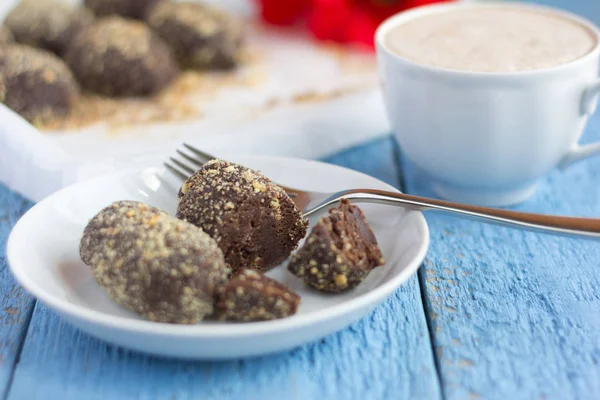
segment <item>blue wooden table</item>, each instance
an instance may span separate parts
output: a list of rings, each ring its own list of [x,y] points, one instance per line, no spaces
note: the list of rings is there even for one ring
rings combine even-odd
[[[341,332],[289,352],[266,357],[228,362],[183,362],[156,358],[107,345],[71,327],[23,291],[14,281],[5,262],[5,243],[10,229],[31,204],[0,185],[0,289],[2,296],[0,335],[0,391],[5,399],[276,399],[534,399],[599,399],[600,391],[600,243],[520,232],[434,214],[426,215],[431,231],[431,248],[419,273],[364,319]],[[600,217],[600,156],[546,178],[534,198],[517,208],[537,212]],[[412,193],[431,195],[426,179],[404,162],[392,139],[388,137],[332,156],[327,161],[365,172]],[[545,4],[566,7],[600,23],[600,2],[596,0],[544,0]],[[600,115],[591,119],[584,141],[600,140]]]

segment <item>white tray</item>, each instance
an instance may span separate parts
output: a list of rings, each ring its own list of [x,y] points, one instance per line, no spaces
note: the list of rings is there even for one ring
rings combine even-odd
[[[115,127],[104,123],[83,128],[41,133],[5,107],[0,107],[0,181],[36,202],[68,184],[112,169],[156,164],[185,140],[215,153],[248,153],[316,158],[388,132],[388,125],[379,91],[373,56],[361,54],[340,54],[312,41],[302,33],[285,33],[249,27],[248,43],[256,59],[236,73],[251,78],[238,80],[246,83],[228,86],[212,96],[194,99],[194,106],[202,111],[202,117],[184,122],[158,123]],[[254,11],[247,0],[218,1],[218,5],[250,21]],[[4,16],[18,1],[11,0],[0,3],[0,17]]]

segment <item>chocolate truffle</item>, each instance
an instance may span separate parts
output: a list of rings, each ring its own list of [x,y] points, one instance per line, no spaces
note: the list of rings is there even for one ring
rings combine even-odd
[[[167,0],[85,0],[85,5],[97,15],[100,16],[115,15],[119,15],[123,17],[139,19],[144,19],[148,11],[157,4],[162,1],[169,1]]]
[[[70,41],[86,26],[93,22],[93,14],[85,8],[77,8],[60,0],[22,0],[6,17],[5,23],[12,32],[17,42],[49,50],[59,55],[63,55]]]
[[[65,58],[84,89],[110,96],[141,96],[153,94],[161,90],[176,76],[178,69],[170,49],[160,38],[141,22],[124,19],[120,17],[107,17],[84,29],[75,39],[68,49]]]
[[[0,25],[0,44],[8,44],[14,42],[14,37],[12,33],[9,28],[3,25]]]
[[[307,222],[289,196],[279,187],[258,172],[236,164],[219,160],[213,160],[204,165],[183,184],[179,193],[178,217],[200,227],[217,241],[230,267],[235,271],[244,267],[265,270],[284,261],[306,233]]]
[[[68,113],[73,102],[79,92],[77,84],[71,72],[63,61],[50,52],[21,45],[5,45],[0,48],[0,100],[10,108],[31,122],[38,123]]]
[[[325,292],[341,292],[355,287],[362,282],[372,269],[385,263],[376,239],[361,210],[346,200],[342,200],[341,205],[337,208],[331,209],[328,215],[321,218],[312,230],[305,243],[297,253],[292,257],[288,266],[288,270],[295,275],[303,279],[305,284]]]
[[[174,50],[176,56],[184,67],[192,69],[229,69],[234,67],[239,63],[242,44],[242,31],[240,23],[218,10],[199,3],[176,3],[167,2],[159,4],[150,11],[147,18],[148,24],[165,39]]]
[[[119,201],[100,211],[89,223],[85,229],[80,244],[80,257],[91,268],[97,281],[117,303],[153,321],[176,323],[195,323],[212,313],[216,289],[225,283],[229,272],[225,264],[222,253],[214,241],[200,229],[184,221],[179,220],[156,208],[135,201]]]
[[[272,320],[287,317],[296,313],[300,300],[300,296],[282,284],[251,269],[242,269],[228,282],[218,294],[215,304],[215,319],[243,322]]]
[[[160,1],[168,1],[166,0],[85,0],[85,5],[93,11],[97,16],[118,15],[130,18],[143,19],[149,10]]]

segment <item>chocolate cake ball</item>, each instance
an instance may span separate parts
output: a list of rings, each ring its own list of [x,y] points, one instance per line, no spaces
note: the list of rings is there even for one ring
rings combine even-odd
[[[3,25],[0,25],[0,44],[8,44],[14,42],[14,37],[12,33],[9,28]]]
[[[176,56],[184,67],[194,69],[229,69],[234,67],[239,63],[242,44],[242,31],[240,23],[216,9],[199,3],[179,3],[165,2],[159,4],[150,11],[147,18],[148,24],[165,39],[174,50]]]
[[[168,0],[85,0],[84,2],[86,7],[93,11],[97,16],[118,15],[129,18],[143,19],[148,11],[158,3],[162,1],[170,1]]]
[[[258,172],[239,165],[224,161],[213,160],[202,167],[185,182],[180,189],[177,216],[201,228],[216,240],[223,253],[228,264],[234,271],[247,267],[263,271],[278,264],[286,259],[306,233],[307,222],[289,196],[279,187]]]
[[[328,215],[320,219],[311,232],[302,248],[292,257],[288,266],[288,270],[295,275],[303,279],[305,284],[325,292],[340,292],[353,288],[363,281],[372,269],[385,263],[376,239],[361,210],[346,200],[342,200],[341,205],[337,208],[331,209]]]
[[[169,47],[143,23],[118,17],[107,17],[86,28],[76,37],[66,53],[65,58],[83,88],[100,94],[117,97],[124,96],[141,96],[150,95],[159,91],[172,81],[177,74],[178,68]]]
[[[220,320],[225,320],[241,322],[260,321],[276,319],[287,317],[296,313],[300,300],[300,296],[282,284],[251,269],[241,269],[224,287],[218,294],[215,304],[215,317]]]
[[[102,210],[93,217],[85,229],[80,244],[80,257],[91,268],[97,281],[117,303],[153,321],[177,323],[196,323],[213,312],[214,297],[217,288],[225,283],[229,272],[225,264],[222,253],[214,241],[200,229],[184,221],[179,220],[156,208],[135,201],[119,201]]]
[[[114,14],[130,18],[143,19],[147,12],[160,1],[168,1],[166,0],[85,0],[84,2],[86,6],[92,10],[96,15],[101,16],[113,15]]]
[[[63,61],[50,52],[22,45],[5,45],[0,48],[0,101],[32,123],[39,123],[55,117],[68,113],[79,92],[78,86],[71,72]]]
[[[71,40],[86,26],[93,22],[93,14],[85,8],[77,8],[60,0],[23,0],[7,15],[5,23],[12,32],[17,42],[49,50],[59,55],[63,54]]]

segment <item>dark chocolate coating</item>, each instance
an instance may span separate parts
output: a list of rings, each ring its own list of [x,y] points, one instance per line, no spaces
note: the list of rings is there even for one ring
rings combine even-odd
[[[93,22],[93,14],[85,8],[77,8],[60,0],[22,0],[6,17],[5,24],[12,32],[17,42],[49,50],[62,57],[68,45],[81,30]]]
[[[0,44],[9,44],[14,42],[14,37],[12,33],[8,27],[4,25],[0,25]]]
[[[148,15],[147,22],[173,49],[178,60],[185,68],[196,69],[229,69],[235,67],[240,61],[243,33],[240,23],[221,12],[208,6],[197,3],[177,3],[165,2],[154,7]]]
[[[303,246],[291,259],[287,269],[295,275],[303,279],[305,284],[325,292],[341,292],[355,287],[362,282],[372,269],[385,263],[376,239],[361,210],[346,200],[342,200],[341,205],[337,208],[331,209],[328,215],[321,218],[312,230]]]
[[[124,19],[120,17],[108,17],[98,21],[81,32],[75,39],[67,51],[65,58],[82,87],[93,92],[115,97],[126,96],[142,96],[154,94],[169,84],[178,73],[178,67],[167,44],[141,22]]]
[[[282,284],[251,269],[242,269],[228,282],[218,294],[215,304],[215,319],[240,322],[261,321],[283,318],[290,316],[296,313],[300,300],[300,296]]]
[[[0,47],[0,101],[32,123],[42,122],[67,113],[79,93],[78,86],[71,72],[63,61],[52,53],[27,46],[10,44]]]
[[[261,174],[242,166],[225,161],[213,160],[202,167],[183,184],[179,194],[178,217],[200,227],[217,241],[229,265],[234,271],[246,267],[263,271],[284,261],[306,233],[307,222],[291,199],[283,190]]]
[[[200,229],[184,221],[179,220],[156,208],[133,201],[119,201],[102,210],[91,219],[84,231],[80,246],[80,258],[90,266],[97,281],[116,302],[153,321],[177,323],[196,323],[212,313],[216,290],[226,282],[229,271],[225,264],[222,253],[214,241]]]
[[[142,19],[144,18],[149,10],[158,3],[162,1],[169,1],[167,0],[85,0],[84,4],[98,16],[118,15],[129,18]]]

